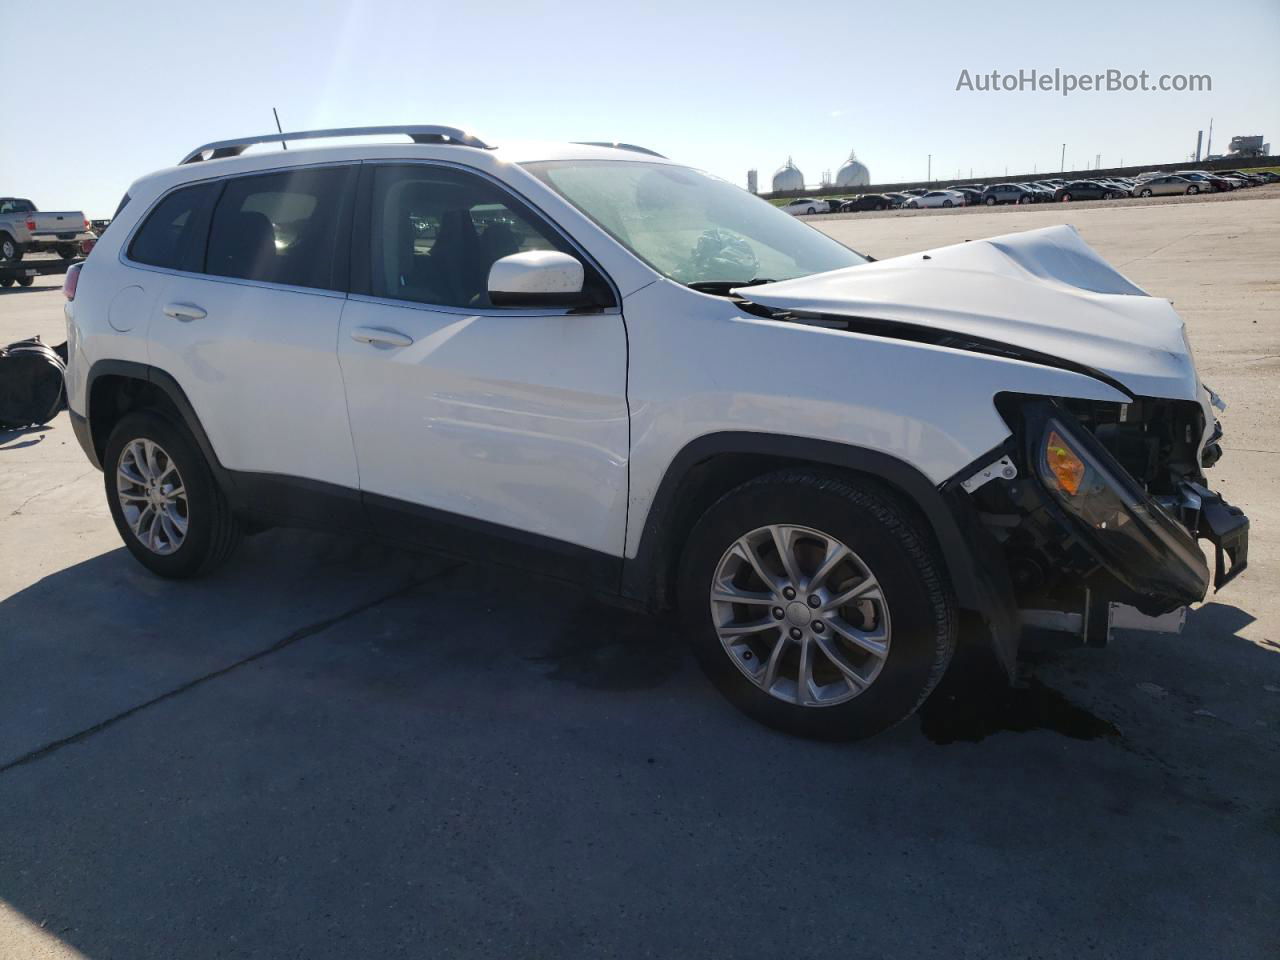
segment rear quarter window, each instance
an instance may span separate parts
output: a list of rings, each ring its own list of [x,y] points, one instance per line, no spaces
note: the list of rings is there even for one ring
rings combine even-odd
[[[201,183],[173,191],[160,201],[147,217],[130,244],[128,258],[138,263],[171,269],[200,271],[202,263],[210,213],[220,187],[218,183]]]

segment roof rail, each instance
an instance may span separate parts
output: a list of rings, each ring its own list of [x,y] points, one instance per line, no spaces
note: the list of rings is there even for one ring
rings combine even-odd
[[[577,145],[585,145],[611,148],[636,152],[664,159],[668,158],[654,150],[644,147],[632,144],[617,142],[577,141]]]
[[[458,128],[435,125],[390,125],[277,133],[208,143],[192,151],[180,161],[180,165],[220,158],[239,156],[251,145],[295,140],[399,134],[407,135],[417,144],[451,144],[483,149],[493,149],[489,144]]]

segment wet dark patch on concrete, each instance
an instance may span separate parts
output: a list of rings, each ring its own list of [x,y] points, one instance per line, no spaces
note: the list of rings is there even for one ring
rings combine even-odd
[[[683,649],[673,626],[657,618],[588,601],[578,608],[554,639],[545,653],[524,658],[529,662],[546,668],[549,676],[586,688],[608,690],[641,690],[659,686],[679,670]]]
[[[935,744],[944,745],[959,742],[978,742],[996,733],[1047,730],[1075,739],[1088,740],[1121,736],[1114,725],[1073,703],[1062,694],[1033,678],[1014,686],[996,681],[943,683],[919,711],[922,733]]]

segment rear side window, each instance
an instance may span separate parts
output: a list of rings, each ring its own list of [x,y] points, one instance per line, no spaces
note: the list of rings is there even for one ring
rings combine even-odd
[[[214,212],[209,238],[205,271],[211,275],[323,289],[345,289],[351,193],[356,168],[352,167],[284,171],[229,180]]]
[[[219,184],[209,182],[186,187],[170,193],[155,207],[133,239],[128,252],[129,258],[139,263],[172,269],[199,271],[203,257],[204,238],[207,233],[210,211],[219,189]]]

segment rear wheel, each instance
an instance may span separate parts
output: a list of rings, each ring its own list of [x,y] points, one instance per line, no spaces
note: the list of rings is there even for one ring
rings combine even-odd
[[[1148,198],[1152,196],[1152,191],[1149,189],[1144,189],[1139,192],[1139,196],[1144,198]]]
[[[949,208],[954,206],[953,201],[948,199],[943,202],[942,206]]]
[[[707,676],[736,707],[761,722],[793,734],[826,739],[858,739],[881,731],[912,715],[943,675],[955,647],[956,615],[950,588],[932,543],[911,510],[887,492],[842,476],[790,469],[749,482],[721,498],[696,524],[684,553],[679,574],[679,597],[684,630]]]
[[[806,213],[809,215],[813,215],[817,212],[816,211],[814,207],[808,207]]]
[[[240,527],[195,440],[185,428],[156,413],[145,411],[127,414],[112,430],[103,457],[105,487],[111,516],[127,548],[137,560],[154,573],[167,578],[189,578],[208,572],[226,560],[240,540]]]
[[[63,259],[73,259],[77,254],[77,248],[75,244],[65,243],[67,244],[58,244],[55,249],[58,255]]]
[[[997,201],[995,197],[987,197],[984,201],[985,205],[996,205]]]
[[[13,278],[4,278],[0,280],[0,287],[7,288],[13,286],[14,282],[15,282]]]
[[[34,276],[22,276],[17,278],[16,279],[16,283],[22,287],[29,287],[33,285],[34,281]]]
[[[1200,193],[1200,189],[1197,185],[1192,185],[1187,188],[1186,193],[1192,195]]]

